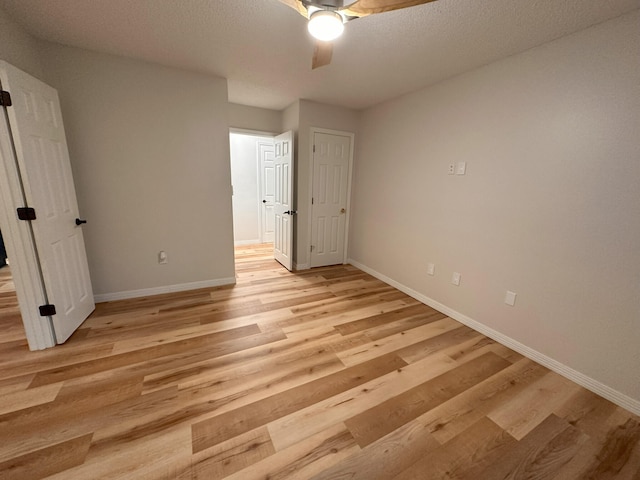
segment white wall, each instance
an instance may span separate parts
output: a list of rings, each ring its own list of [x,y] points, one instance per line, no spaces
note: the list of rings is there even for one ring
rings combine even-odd
[[[102,300],[123,292],[154,290],[163,287],[228,283],[234,280],[230,168],[226,80],[113,56],[45,43],[41,49],[47,82],[59,90],[81,215],[89,220],[84,232],[94,291]],[[168,265],[158,265],[157,254],[161,249],[168,253]]]
[[[281,133],[282,117],[282,112],[268,109],[230,103],[228,104],[229,122],[229,126],[232,128],[261,131],[262,132]]]
[[[11,19],[8,16],[4,10],[0,7],[0,59],[7,62],[39,79],[43,79],[43,71],[42,64],[40,60],[38,41],[26,32]]]
[[[356,160],[350,258],[585,375],[640,403],[640,149],[640,11],[630,14],[495,63],[418,92],[364,111]],[[447,176],[448,163],[467,161],[466,176]],[[518,293],[515,308],[502,303],[507,289]],[[453,271],[462,273],[462,284],[456,288],[450,282]],[[436,276],[425,275],[428,262],[436,263]]]
[[[261,201],[259,194],[259,172],[258,143],[273,143],[272,137],[231,133],[230,137],[231,157],[231,174],[233,189],[233,214],[234,240],[235,244],[259,243],[261,239],[260,225]]]

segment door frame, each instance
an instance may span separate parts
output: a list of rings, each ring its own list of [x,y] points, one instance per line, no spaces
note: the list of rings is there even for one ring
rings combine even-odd
[[[308,231],[307,236],[308,242],[306,247],[308,254],[308,265],[311,265],[311,250],[310,252],[312,237],[313,209],[312,199],[313,197],[313,190],[315,166],[314,157],[314,138],[316,133],[350,137],[350,145],[347,186],[345,229],[344,240],[343,238],[344,246],[343,264],[347,264],[348,252],[349,228],[350,224],[351,208],[352,181],[353,175],[354,147],[355,133],[316,127],[310,127],[309,153],[310,163],[308,206]]]
[[[24,195],[22,190],[20,173],[15,155],[15,148],[12,137],[6,108],[0,108],[0,166],[4,175],[0,175],[0,225],[2,229],[15,287],[18,298],[21,316],[30,350],[42,350],[56,345],[54,330],[50,319],[39,315],[38,306],[46,303],[45,289],[40,276],[34,241],[28,222],[18,220],[16,213],[17,208],[25,206]]]

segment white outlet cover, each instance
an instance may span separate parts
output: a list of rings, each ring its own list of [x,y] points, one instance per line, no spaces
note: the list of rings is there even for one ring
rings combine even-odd
[[[448,175],[454,175],[455,173],[455,164],[451,163],[448,168]]]
[[[459,286],[460,284],[461,278],[461,274],[457,272],[454,272],[452,276],[451,283],[454,285]]]
[[[466,162],[462,161],[457,163],[456,174],[459,175],[465,175],[466,171]]]
[[[506,304],[510,306],[514,306],[517,294],[516,293],[511,291],[507,291],[505,297],[505,304]]]
[[[433,263],[429,263],[427,266],[427,274],[431,276],[433,276],[435,273],[435,266]]]

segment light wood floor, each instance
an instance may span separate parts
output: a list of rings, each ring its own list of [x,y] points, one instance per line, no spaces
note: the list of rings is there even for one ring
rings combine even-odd
[[[28,352],[20,331],[15,297],[0,285],[0,478],[5,479],[272,479],[587,479],[640,479],[640,419],[626,411],[350,266],[323,268],[292,275],[270,259],[264,247],[253,246],[238,251],[237,286],[100,304],[95,312],[65,345],[41,352]]]

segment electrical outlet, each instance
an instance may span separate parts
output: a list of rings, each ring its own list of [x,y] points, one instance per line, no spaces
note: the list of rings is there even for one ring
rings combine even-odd
[[[168,257],[165,251],[160,251],[158,254],[158,263],[161,264],[167,264],[168,262]]]
[[[450,163],[448,169],[448,175],[454,175],[455,173],[455,165],[454,163]]]
[[[516,293],[511,291],[507,291],[505,297],[505,301],[504,299],[505,304],[506,304],[514,307],[517,294]]]
[[[461,274],[457,272],[454,272],[452,276],[451,283],[454,285],[459,286],[460,284],[461,278]]]
[[[435,266],[433,263],[429,263],[427,266],[427,274],[431,276],[433,276],[435,273]]]

